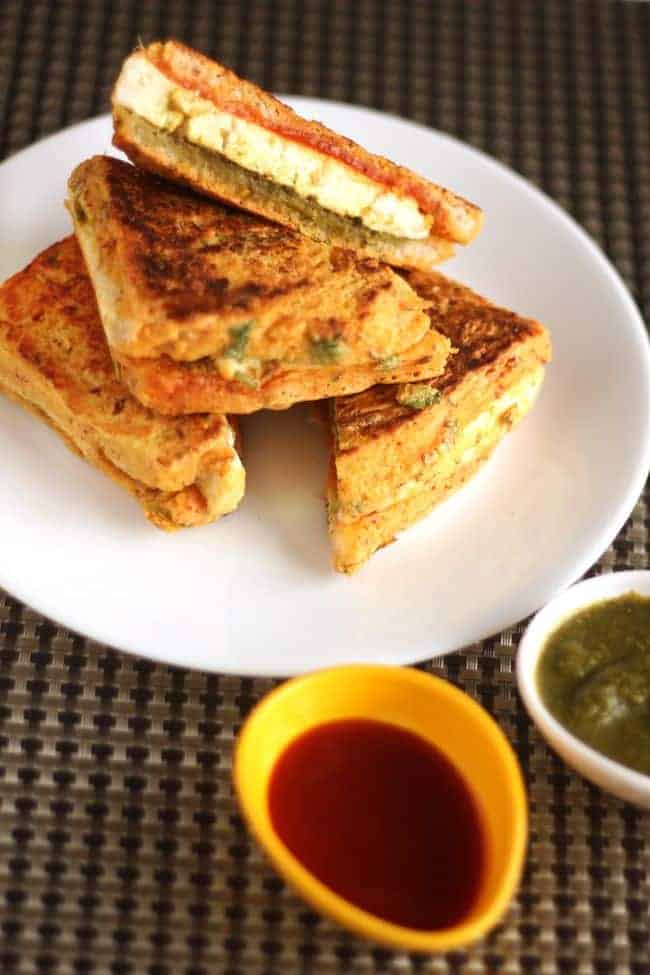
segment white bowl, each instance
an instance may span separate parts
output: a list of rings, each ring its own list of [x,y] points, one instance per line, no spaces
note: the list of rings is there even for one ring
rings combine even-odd
[[[630,769],[618,762],[608,758],[573,735],[551,714],[542,700],[537,686],[536,671],[540,653],[550,633],[571,614],[593,603],[631,592],[650,597],[650,571],[625,571],[591,578],[573,585],[546,605],[531,621],[520,643],[516,663],[518,686],[529,715],[548,742],[568,764],[594,783],[617,796],[650,810],[650,776]]]

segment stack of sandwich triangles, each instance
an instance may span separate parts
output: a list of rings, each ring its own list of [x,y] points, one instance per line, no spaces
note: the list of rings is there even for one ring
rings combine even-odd
[[[207,523],[236,508],[245,490],[235,416],[310,401],[328,402],[332,458],[328,488],[328,519],[337,570],[350,572],[469,478],[532,404],[551,351],[543,326],[495,306],[432,269],[479,232],[483,216],[476,206],[311,121],[306,121],[261,89],[176,41],[137,49],[124,63],[113,92],[115,143],[136,165],[105,156],[84,160],[70,176],[68,206],[76,234],[50,247],[0,289],[0,388],[51,423],[73,447],[138,496],[150,521],[166,529]]]

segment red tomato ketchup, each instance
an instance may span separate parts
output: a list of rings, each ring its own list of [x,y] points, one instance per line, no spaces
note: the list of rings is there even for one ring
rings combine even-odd
[[[275,831],[295,857],[323,883],[351,903],[387,921],[418,930],[444,929],[466,918],[477,899],[485,857],[481,823],[474,798],[457,770],[442,753],[414,733],[384,722],[364,719],[348,719],[325,723],[300,735],[278,758],[271,775],[268,798],[271,820]]]

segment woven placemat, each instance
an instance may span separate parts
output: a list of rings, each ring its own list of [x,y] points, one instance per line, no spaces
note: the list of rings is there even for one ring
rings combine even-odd
[[[56,627],[0,592],[0,973],[241,975],[351,972],[578,975],[650,975],[650,817],[588,785],[552,755],[529,724],[513,688],[512,659],[521,627],[424,667],[468,690],[494,714],[518,751],[530,792],[531,840],[524,882],[502,926],[469,952],[429,958],[392,953],[355,940],[304,907],[265,864],[237,814],[230,787],[231,747],[242,718],[273,682],[208,675],[159,666],[106,649]],[[446,130],[503,160],[548,192],[602,244],[647,316],[650,312],[650,5],[628,2],[352,2],[131,2],[4,0],[0,5],[0,158],[68,124],[103,111],[120,61],[137,41],[176,35],[268,87],[376,106]],[[646,496],[594,571],[648,567],[648,509]]]

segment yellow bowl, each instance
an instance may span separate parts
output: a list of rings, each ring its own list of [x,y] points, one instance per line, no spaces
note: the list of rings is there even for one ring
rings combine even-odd
[[[313,907],[356,933],[386,945],[411,951],[440,952],[455,949],[482,936],[499,921],[517,887],[524,859],[527,830],[526,796],[518,764],[508,741],[492,718],[475,701],[446,681],[413,669],[384,666],[353,665],[320,671],[288,681],[266,696],[250,714],[239,736],[235,753],[233,774],[236,791],[248,825],[280,873]],[[384,920],[350,903],[320,881],[291,853],[274,830],[269,814],[268,789],[272,771],[279,756],[298,735],[322,723],[345,718],[367,718],[388,722],[420,735],[441,750],[461,773],[478,806],[484,834],[485,862],[478,896],[469,916],[450,928],[427,931],[411,929]]]

